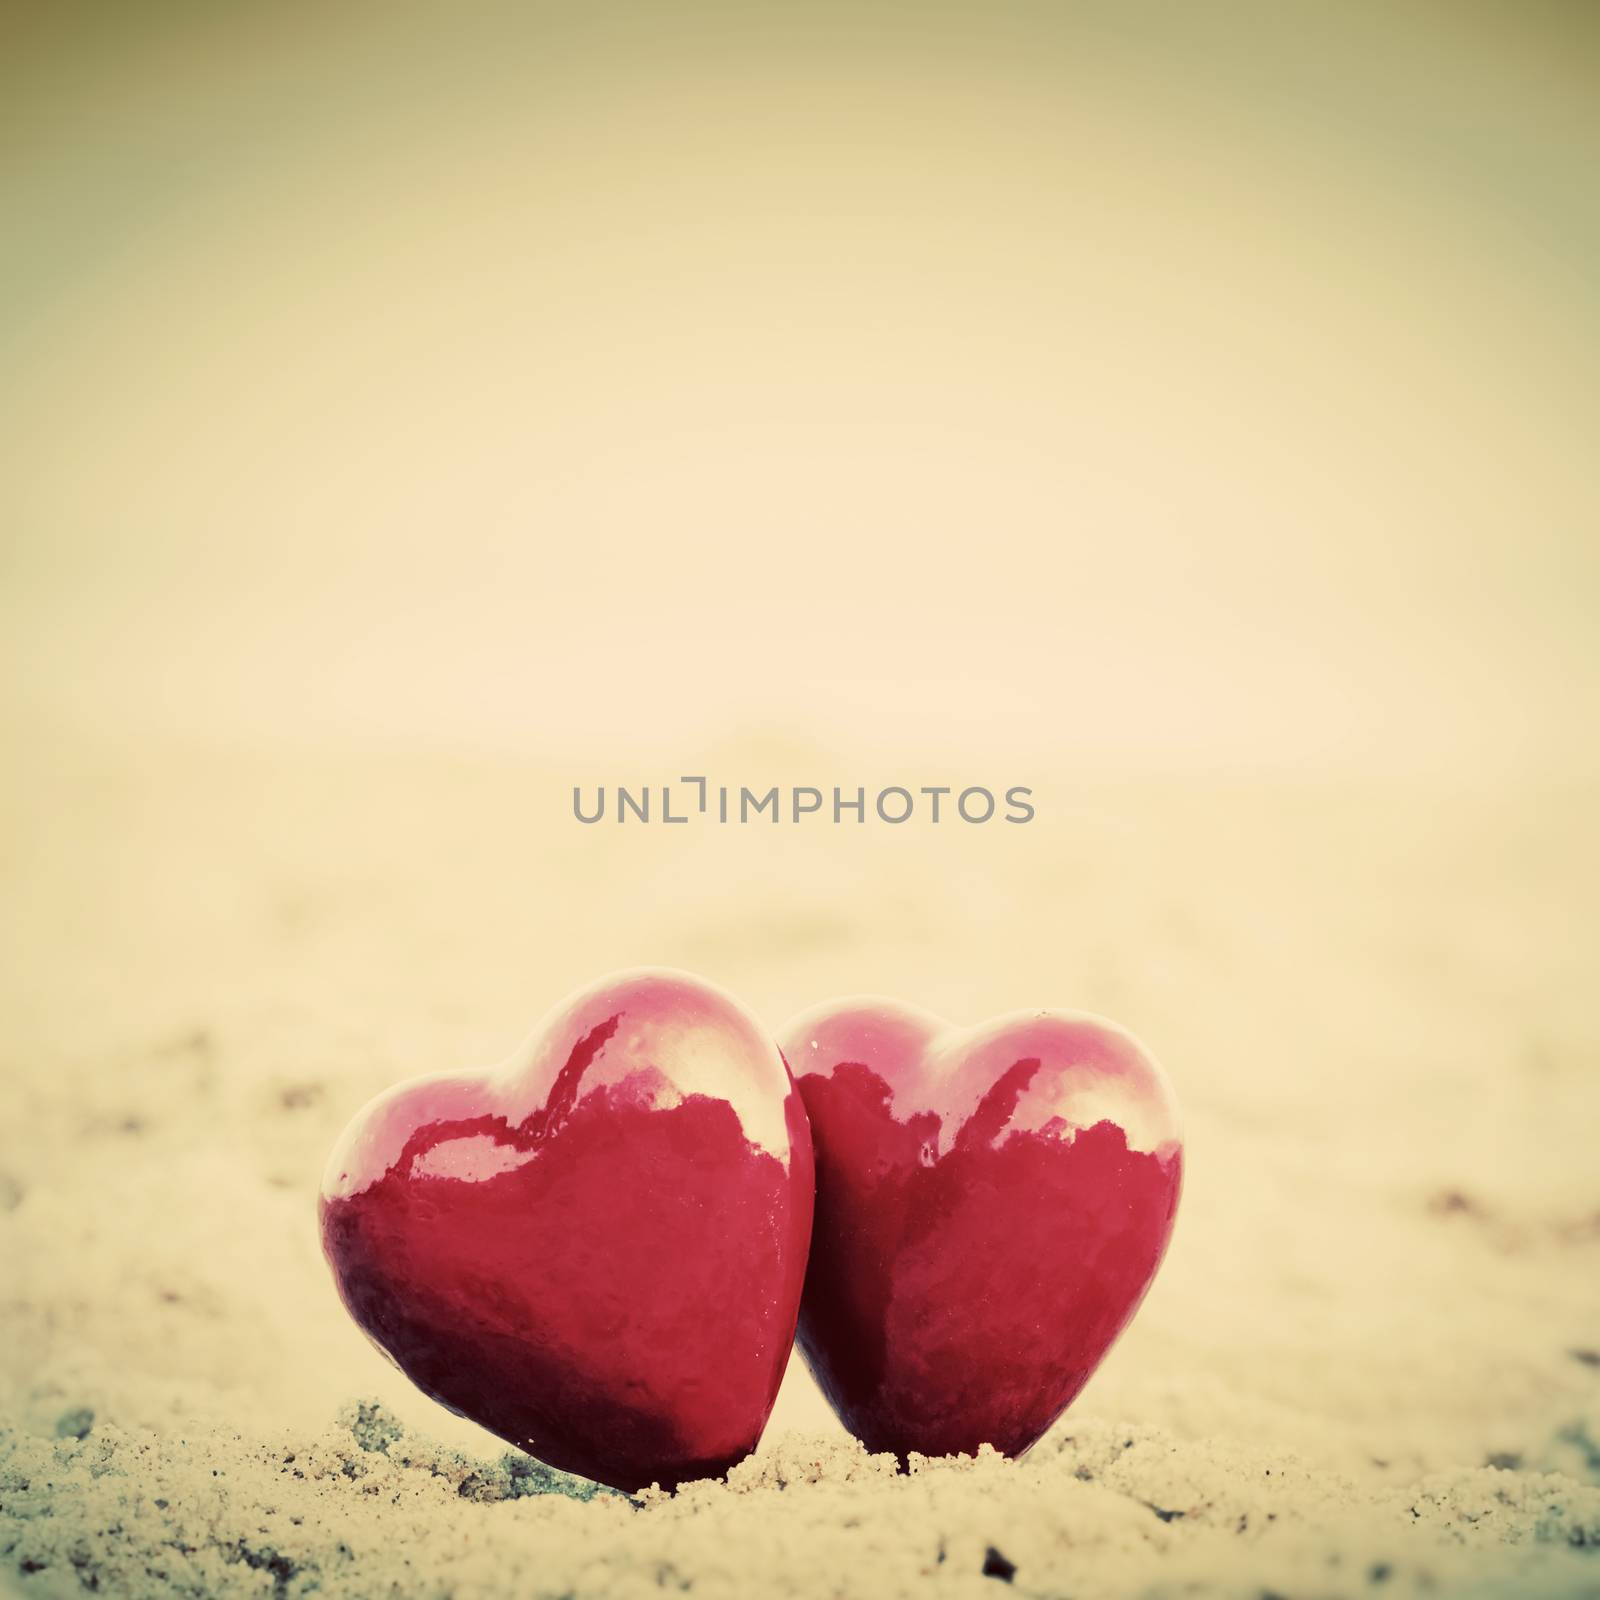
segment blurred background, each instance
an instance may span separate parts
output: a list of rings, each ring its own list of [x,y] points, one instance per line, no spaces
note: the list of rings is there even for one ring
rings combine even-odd
[[[882,990],[964,1021],[1037,1004],[1111,1013],[1165,1060],[1189,1115],[1188,1188],[1172,1254],[1146,1309],[1072,1413],[1156,1428],[1253,1485],[1269,1448],[1382,1483],[1495,1462],[1600,1480],[1597,922],[1600,538],[1600,9],[1581,3],[1299,4],[310,5],[8,5],[0,29],[0,710],[10,773],[0,797],[0,1067],[14,1111],[0,1121],[0,1419],[50,1436],[86,1408],[109,1426],[233,1442],[323,1426],[350,1397],[375,1392],[422,1433],[454,1426],[368,1350],[340,1312],[314,1241],[313,1196],[328,1145],[361,1100],[408,1073],[498,1060],[560,995],[614,967],[667,962],[731,986],[772,1026],[830,993]],[[578,827],[571,785],[667,783],[687,772],[737,784],[1032,786],[1030,826]],[[778,1427],[834,1425],[794,1367]]]
[[[1079,765],[1593,764],[1596,381],[1600,17],[1588,4],[1005,4],[10,6],[0,67],[5,620],[11,694],[36,715],[337,741],[405,738],[622,757],[757,723],[924,751],[997,749]]]

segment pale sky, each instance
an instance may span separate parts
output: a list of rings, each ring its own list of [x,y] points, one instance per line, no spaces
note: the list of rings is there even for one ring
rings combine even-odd
[[[154,9],[138,35],[23,39],[0,186],[7,293],[0,309],[4,613],[10,697],[27,715],[338,741],[394,738],[649,755],[754,725],[887,748],[1002,748],[1100,763],[1295,765],[1586,760],[1600,694],[1596,488],[1597,55],[1574,10],[1338,9],[1292,27],[1255,8],[1084,8],[838,12],[778,25],[740,13],[597,8],[583,21],[487,11],[473,22],[273,9],[249,21]]]

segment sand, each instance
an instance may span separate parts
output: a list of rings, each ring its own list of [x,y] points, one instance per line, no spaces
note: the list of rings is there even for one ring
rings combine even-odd
[[[0,1160],[0,1574],[22,1594],[994,1595],[1600,1594],[1600,1025],[1591,1003],[1600,885],[1593,788],[1529,778],[1087,780],[1070,772],[1038,777],[1040,821],[1012,830],[579,829],[567,811],[574,772],[479,754],[254,748],[34,734],[16,741],[5,814]],[[796,1363],[760,1453],[721,1483],[631,1501],[548,1473],[423,1399],[362,1341],[340,1309],[315,1243],[314,1188],[332,1135],[368,1093],[411,1072],[497,1060],[554,999],[602,971],[647,962],[686,966],[734,989],[772,1025],[830,992],[878,989],[966,1021],[1031,1003],[1083,1006],[1124,1020],[1162,1056],[1186,1106],[1190,1174],[1172,1253],[1144,1310],[1079,1401],[1027,1459],[924,1462],[903,1476],[846,1440]],[[839,781],[841,758],[798,742],[746,739],[697,753],[691,769],[748,781]]]

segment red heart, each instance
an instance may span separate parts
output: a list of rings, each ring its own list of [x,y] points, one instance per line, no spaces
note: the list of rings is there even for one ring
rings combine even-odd
[[[797,1340],[808,1365],[845,1425],[873,1451],[971,1454],[984,1442],[1015,1456],[1035,1442],[1077,1394],[1139,1305],[1167,1248],[1181,1186],[1181,1146],[1175,1102],[1161,1069],[1129,1034],[1097,1017],[1061,1012],[1021,1012],[966,1031],[893,1001],[859,998],[826,1004],[793,1020],[779,1038],[809,1113],[816,1162],[817,1208]]]
[[[428,1395],[551,1464],[627,1490],[718,1474],[753,1450],[775,1400],[793,1338],[813,1207],[812,1155],[804,1111],[780,1055],[758,1024],[726,994],[685,974],[639,970],[602,981],[555,1009],[516,1059],[494,1072],[417,1079],[380,1096],[358,1114],[337,1144],[322,1184],[322,1239],[344,1303],[358,1324]]]

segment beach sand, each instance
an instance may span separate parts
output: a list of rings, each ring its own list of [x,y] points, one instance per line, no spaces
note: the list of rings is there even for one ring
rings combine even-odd
[[[570,817],[571,772],[482,755],[76,739],[18,735],[4,817],[3,1121],[0,1125],[0,1574],[21,1594],[649,1595],[1087,1595],[1600,1594],[1600,1024],[1592,1003],[1600,870],[1594,789],[1537,780],[1035,779],[1040,819],[1028,828],[580,828]],[[562,994],[607,970],[644,963],[683,966],[734,989],[770,1026],[833,992],[888,992],[965,1022],[1030,1004],[1090,1008],[1124,1021],[1163,1059],[1186,1108],[1189,1175],[1173,1248],[1143,1311],[1082,1396],[1029,1458],[919,1463],[905,1476],[848,1441],[795,1361],[760,1453],[721,1482],[631,1501],[550,1475],[422,1397],[360,1338],[338,1303],[315,1240],[315,1189],[331,1139],[365,1097],[410,1073],[495,1061]],[[699,753],[712,781],[840,782],[838,754],[754,736]]]

